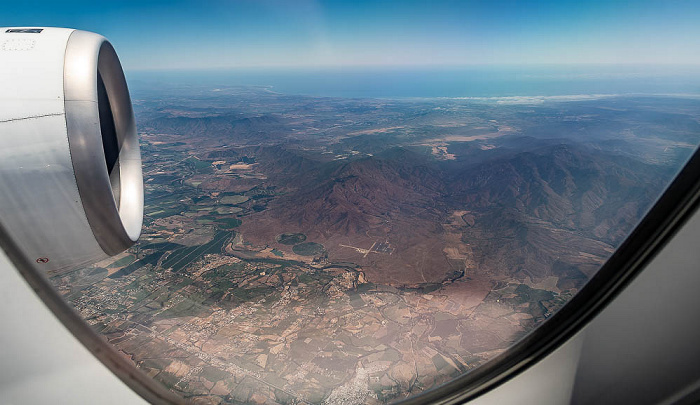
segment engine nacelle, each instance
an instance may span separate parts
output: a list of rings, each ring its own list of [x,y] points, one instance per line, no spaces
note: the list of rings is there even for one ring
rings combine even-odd
[[[143,186],[140,151],[131,102],[121,65],[111,44],[102,36],[84,31],[55,28],[0,28],[0,224],[10,233],[25,255],[43,272],[71,269],[98,261],[123,251],[133,244],[140,236],[143,214]]]

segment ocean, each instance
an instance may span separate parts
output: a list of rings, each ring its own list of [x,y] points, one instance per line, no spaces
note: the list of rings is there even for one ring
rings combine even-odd
[[[137,87],[180,86],[207,86],[214,87],[237,86],[263,86],[274,92],[293,95],[306,95],[324,97],[381,98],[490,97],[599,95],[648,95],[671,94],[700,95],[700,66],[689,67],[673,66],[592,65],[582,66],[477,66],[434,68],[328,68],[320,69],[280,68],[242,69],[198,71],[126,71],[127,79]]]

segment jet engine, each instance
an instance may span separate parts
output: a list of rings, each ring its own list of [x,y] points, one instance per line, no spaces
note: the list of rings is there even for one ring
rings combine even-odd
[[[49,273],[80,267],[120,253],[135,243],[140,236],[143,214],[143,186],[140,151],[131,101],[123,72],[117,55],[111,44],[102,36],[84,31],[55,28],[0,28],[0,224],[12,237],[26,257],[42,272]]]

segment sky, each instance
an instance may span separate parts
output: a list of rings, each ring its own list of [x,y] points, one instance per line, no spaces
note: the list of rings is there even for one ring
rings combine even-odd
[[[107,37],[114,45],[126,70],[179,70],[276,67],[433,66],[564,64],[665,64],[700,65],[700,1],[694,0],[591,0],[517,1],[513,0],[457,1],[398,1],[235,0],[163,1],[127,0],[115,2],[74,0],[52,1],[25,0],[5,3],[0,14],[0,26],[61,26],[97,32]]]

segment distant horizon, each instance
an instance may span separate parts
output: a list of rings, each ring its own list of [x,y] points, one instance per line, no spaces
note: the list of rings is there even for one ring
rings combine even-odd
[[[126,70],[127,79],[138,88],[187,85],[211,87],[251,86],[266,87],[281,94],[332,97],[369,98],[447,98],[538,97],[596,95],[660,95],[679,94],[700,95],[700,66],[674,65],[574,65],[532,64],[528,65],[482,65],[426,67],[395,66],[391,67],[302,67],[290,68],[278,67],[258,68]]]
[[[185,67],[159,67],[137,68],[124,68],[129,72],[188,72],[197,73],[227,71],[242,71],[254,69],[307,71],[318,70],[446,70],[484,68],[573,68],[577,69],[596,68],[673,68],[695,69],[695,73],[700,74],[700,61],[691,63],[675,63],[671,62],[641,63],[595,62],[577,63],[573,62],[565,63],[538,63],[534,62],[528,63],[481,63],[459,64],[349,64],[307,65],[243,65],[200,67],[195,68]]]

